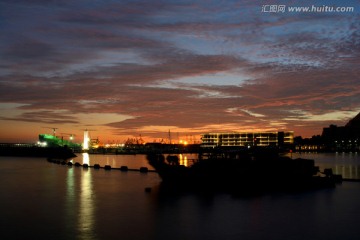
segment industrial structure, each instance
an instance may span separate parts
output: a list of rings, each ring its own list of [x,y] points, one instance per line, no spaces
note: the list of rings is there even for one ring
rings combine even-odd
[[[72,137],[71,136],[69,140],[64,139],[63,135],[61,138],[60,138],[56,136],[48,134],[39,134],[39,138],[38,145],[42,147],[62,147],[66,146],[69,148],[73,149],[77,149],[81,148],[81,145],[76,143],[72,141]]]

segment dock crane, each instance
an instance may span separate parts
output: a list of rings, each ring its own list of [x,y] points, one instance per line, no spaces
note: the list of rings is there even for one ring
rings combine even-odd
[[[56,134],[56,129],[57,129],[59,128],[51,127],[41,127],[43,128],[52,129],[53,131],[53,136],[57,135]]]
[[[69,139],[72,140],[73,140],[76,135],[75,134],[67,133],[62,133],[61,132],[62,138],[64,134],[65,135],[69,136]]]
[[[61,135],[61,145],[64,146],[64,135],[67,136],[69,136],[69,140],[71,141],[65,140],[66,145],[67,143],[72,144],[74,139],[75,134],[69,133],[60,133]]]

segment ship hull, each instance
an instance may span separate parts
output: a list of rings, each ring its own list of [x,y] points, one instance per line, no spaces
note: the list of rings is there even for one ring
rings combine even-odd
[[[150,165],[152,165],[158,173],[161,178],[164,185],[179,187],[185,189],[195,189],[221,191],[241,192],[248,193],[276,191],[286,191],[290,192],[304,190],[335,187],[336,179],[333,175],[324,176],[320,176],[319,169],[315,166],[313,160],[303,159],[298,159],[294,160],[286,158],[281,158],[269,161],[244,160],[234,159],[209,159],[200,161],[189,167],[176,164],[169,164],[165,162],[161,156],[148,157]]]

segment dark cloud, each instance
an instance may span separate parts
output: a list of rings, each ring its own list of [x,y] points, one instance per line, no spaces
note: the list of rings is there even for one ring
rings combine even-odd
[[[9,121],[30,122],[41,123],[54,124],[58,125],[59,124],[74,124],[79,123],[75,118],[68,114],[64,114],[58,113],[51,111],[36,111],[34,112],[30,112],[22,113],[20,116],[12,118],[6,117],[0,117],[1,120]]]
[[[38,1],[4,1],[0,4],[1,26],[4,33],[0,37],[0,80],[0,104],[17,104],[10,116],[0,116],[3,121],[43,123],[52,124],[82,124],[77,114],[116,114],[128,117],[119,119],[110,119],[99,124],[111,128],[115,135],[136,135],[141,132],[153,137],[167,127],[199,134],[206,130],[287,129],[309,133],[319,133],[330,121],[311,120],[315,117],[335,112],[360,110],[359,72],[358,67],[360,47],[359,13],[345,14],[270,14],[260,13],[263,2],[249,1],[208,1],[204,2],[182,1],[90,1]],[[342,118],[338,117],[332,123],[341,123]],[[195,81],[209,76],[209,81]]]
[[[51,55],[56,54],[53,48],[48,44],[29,40],[31,41],[24,41],[22,42],[20,41],[16,43],[11,44],[7,50],[6,49],[4,57],[8,59],[16,59],[20,58],[27,59],[35,60],[33,59],[45,58]]]

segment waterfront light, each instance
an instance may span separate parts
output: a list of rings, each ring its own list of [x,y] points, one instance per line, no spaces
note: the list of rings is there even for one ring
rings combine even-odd
[[[38,146],[42,147],[46,147],[47,146],[47,142],[42,142],[38,141],[37,144]]]
[[[89,148],[89,133],[86,129],[84,132],[84,139],[83,146],[83,150],[88,150]]]
[[[83,160],[83,164],[91,165],[90,164],[90,158],[88,153],[82,153]]]

